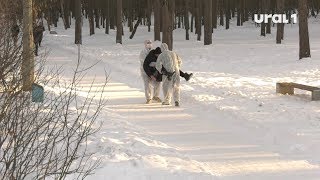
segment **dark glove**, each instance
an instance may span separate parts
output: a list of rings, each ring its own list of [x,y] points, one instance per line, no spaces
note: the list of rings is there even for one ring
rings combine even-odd
[[[156,70],[153,74],[153,78],[154,76],[157,82],[161,82],[162,80],[162,74],[161,74]]]
[[[176,73],[175,72],[169,73],[171,72],[168,72],[163,66],[162,69],[162,74],[168,77],[166,78],[170,81],[172,80],[172,76]]]
[[[176,73],[175,72],[171,73],[167,72],[167,75],[166,75],[169,81],[170,81],[172,80],[172,76]]]

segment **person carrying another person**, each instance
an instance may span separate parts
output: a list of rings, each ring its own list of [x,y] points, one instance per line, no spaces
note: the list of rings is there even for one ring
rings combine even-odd
[[[146,58],[152,49],[152,41],[150,40],[145,40],[144,43],[145,47],[140,53],[139,59],[140,61],[140,71],[144,84],[145,92],[146,104],[148,104],[152,103],[152,99],[156,100],[154,101],[159,101],[160,98],[152,98],[155,97],[159,97],[160,92],[160,88],[157,85],[161,83],[155,83],[155,82],[152,78],[147,75],[144,69],[143,65]],[[157,87],[154,87],[155,86]],[[161,100],[160,101],[161,103]]]
[[[162,43],[161,46],[161,52],[162,52],[158,57],[156,64],[156,69],[163,74],[162,80],[163,82],[163,88],[164,100],[162,104],[165,105],[169,105],[171,104],[172,96],[177,107],[180,106],[180,68],[182,61],[180,57],[174,52],[173,51],[169,51],[168,46],[166,43]]]

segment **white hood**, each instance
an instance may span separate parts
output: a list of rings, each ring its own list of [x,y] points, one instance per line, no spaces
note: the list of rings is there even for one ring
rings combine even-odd
[[[169,49],[167,44],[166,43],[162,43],[160,47],[161,48],[161,52],[168,51]]]
[[[150,40],[145,40],[144,43],[146,49],[151,50],[152,48],[152,41]]]

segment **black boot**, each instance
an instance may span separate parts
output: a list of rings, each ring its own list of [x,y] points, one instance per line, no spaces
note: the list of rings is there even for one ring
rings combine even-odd
[[[185,73],[185,76],[184,77],[186,81],[189,81],[190,79],[193,75],[193,73],[187,74],[189,73]]]
[[[180,106],[180,103],[177,101],[175,101],[175,106],[178,107]]]

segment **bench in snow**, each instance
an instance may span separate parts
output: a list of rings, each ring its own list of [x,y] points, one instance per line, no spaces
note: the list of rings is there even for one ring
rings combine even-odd
[[[296,88],[309,91],[312,93],[312,101],[315,101],[320,100],[320,88],[306,85],[304,85],[296,83],[291,83],[283,82],[281,83],[277,83],[276,86],[276,91],[277,93],[293,95],[294,93],[294,89]]]
[[[55,31],[50,31],[50,34],[59,34]]]

